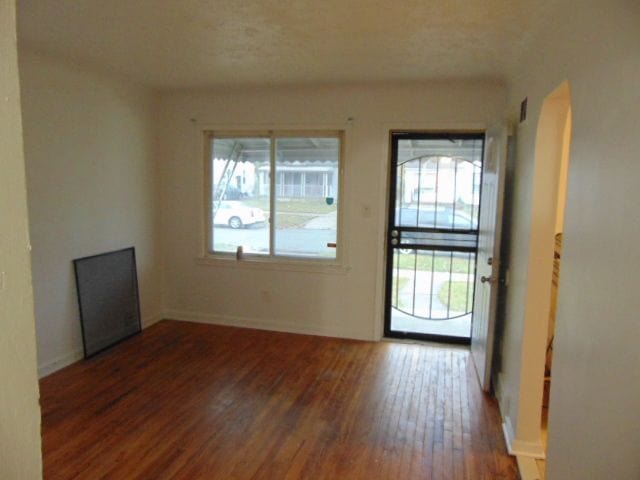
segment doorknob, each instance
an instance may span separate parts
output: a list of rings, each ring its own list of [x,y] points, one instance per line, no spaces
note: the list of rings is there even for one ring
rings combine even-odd
[[[494,281],[493,277],[489,276],[490,277],[482,276],[481,275],[480,281],[483,283],[494,283]]]

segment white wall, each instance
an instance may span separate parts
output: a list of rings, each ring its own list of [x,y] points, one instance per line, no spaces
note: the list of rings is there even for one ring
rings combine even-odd
[[[15,5],[12,0],[0,0],[0,203],[2,210],[0,217],[0,478],[8,480],[28,480],[42,478],[39,394],[37,379],[35,330],[31,281],[25,180],[16,42]]]
[[[159,219],[154,127],[154,98],[148,91],[67,63],[31,52],[20,50],[20,65],[30,225],[33,245],[32,258],[40,372],[46,374],[71,362],[81,356],[82,344],[72,259],[130,246],[136,246],[142,317],[147,324],[156,318],[159,311]]]
[[[598,1],[590,0],[582,2],[556,2],[555,16],[549,18],[547,28],[533,44],[510,88],[510,112],[515,118],[521,99],[529,97],[529,119],[519,127],[512,201],[513,219],[510,241],[511,280],[507,302],[507,318],[502,338],[501,406],[504,414],[514,422],[516,432],[531,430],[518,424],[540,421],[517,411],[523,397],[537,394],[540,386],[526,383],[528,358],[521,357],[532,337],[522,335],[533,324],[546,326],[546,319],[524,319],[531,230],[538,212],[532,212],[536,128],[544,98],[565,80],[570,81],[573,129],[558,309],[551,394],[547,477],[551,480],[640,477],[640,432],[636,416],[640,405],[640,350],[638,346],[640,299],[637,288],[640,257],[636,251],[640,230],[638,178],[640,174],[638,125],[640,121],[640,54],[640,4],[632,0]]]
[[[215,92],[175,92],[164,95],[161,102],[159,138],[162,164],[163,200],[164,301],[169,317],[368,339],[379,338],[382,330],[383,241],[384,237],[389,128],[461,129],[470,128],[481,129],[502,116],[504,109],[504,88],[492,83],[464,83],[448,82],[398,85],[292,88]],[[298,272],[276,269],[258,269],[202,265],[195,261],[205,247],[202,235],[203,168],[201,128],[212,125],[229,128],[250,124],[264,126],[317,127],[346,128],[345,178],[343,200],[345,233],[342,249],[346,255],[346,271],[328,273]],[[352,126],[346,123],[349,117],[353,118]]]

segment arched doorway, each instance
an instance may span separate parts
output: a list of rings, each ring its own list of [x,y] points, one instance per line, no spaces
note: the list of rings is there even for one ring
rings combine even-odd
[[[527,277],[527,288],[521,358],[520,385],[517,426],[513,448],[518,454],[544,460],[546,448],[546,420],[543,414],[547,413],[543,406],[547,398],[545,394],[545,380],[552,381],[550,354],[553,347],[553,331],[555,324],[555,299],[559,293],[554,285],[554,257],[556,261],[556,286],[558,273],[557,244],[562,235],[570,153],[571,131],[571,104],[569,83],[565,81],[545,98],[539,119],[536,136],[532,204],[532,219],[530,235],[530,246]]]

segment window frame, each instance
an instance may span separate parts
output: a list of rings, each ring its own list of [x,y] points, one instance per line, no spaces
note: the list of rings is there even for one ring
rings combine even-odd
[[[345,271],[343,242],[344,234],[344,210],[343,206],[346,132],[345,128],[315,128],[311,129],[285,128],[280,129],[232,128],[207,128],[200,131],[202,136],[204,164],[203,241],[203,250],[198,262],[201,264],[267,267],[274,265],[286,266],[290,270],[305,270],[308,266],[313,270],[319,269],[328,273],[335,271]],[[337,224],[335,257],[326,258],[307,256],[277,254],[275,250],[275,239],[276,229],[271,222],[274,216],[276,201],[276,140],[284,138],[335,138],[339,141],[337,192]],[[269,177],[269,195],[270,213],[267,225],[269,229],[269,254],[259,254],[244,252],[239,259],[236,252],[225,252],[213,250],[214,225],[211,205],[213,201],[212,155],[214,138],[266,138],[270,140],[269,164],[271,173]]]

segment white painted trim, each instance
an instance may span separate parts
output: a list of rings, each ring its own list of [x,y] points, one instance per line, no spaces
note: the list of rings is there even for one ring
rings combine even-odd
[[[201,265],[212,264],[211,261],[217,262],[221,259],[229,266],[224,254],[209,251],[212,227],[207,209],[211,202],[210,162],[211,150],[211,135],[216,132],[226,135],[268,135],[271,139],[278,135],[328,135],[336,135],[340,140],[340,152],[338,176],[338,198],[343,200],[346,196],[347,172],[346,165],[352,155],[350,144],[352,135],[353,117],[347,117],[344,123],[316,124],[305,124],[238,123],[224,124],[202,122],[192,118],[194,135],[199,136],[197,141],[201,148],[200,157],[203,161],[201,186],[203,202],[199,208],[201,221],[199,254],[195,262]],[[320,268],[320,273],[326,273],[321,267],[332,268],[339,273],[346,273],[350,270],[345,239],[348,238],[349,227],[345,212],[348,203],[339,200],[337,214],[336,258],[328,262],[301,257],[277,257],[272,250],[268,258],[275,264],[290,262]],[[268,263],[256,256],[246,255],[247,263]],[[271,142],[271,159],[275,162],[275,142]],[[270,191],[274,192],[275,176],[271,175]],[[272,248],[275,242],[271,237],[269,243]],[[274,202],[275,196],[270,194],[270,201]],[[275,235],[275,230],[271,229],[269,235]],[[270,208],[274,210],[273,203]],[[261,268],[266,268],[264,264]]]
[[[546,457],[545,451],[544,447],[541,442],[531,442],[514,439],[511,445],[512,447],[513,454],[518,456],[529,457],[536,459],[545,459]]]
[[[509,417],[504,417],[504,421],[502,424],[502,428],[503,432],[508,453],[513,456],[514,454],[512,446],[515,435],[511,421]]]
[[[536,459],[545,459],[546,456],[544,448],[541,442],[533,442],[523,441],[516,438],[510,417],[504,417],[504,421],[502,427],[508,452],[510,455],[514,455],[520,457],[526,457]]]
[[[217,325],[221,325],[291,333],[335,337],[370,341],[373,339],[361,331],[346,327],[341,325],[323,326],[318,326],[304,325],[272,319],[255,318],[213,314],[209,313],[172,309],[165,310],[164,318],[169,319],[183,321],[187,321]]]
[[[517,463],[521,479],[522,480],[541,480],[540,472],[536,463],[535,459],[530,457],[518,456],[517,459]]]
[[[318,274],[328,274],[345,275],[351,271],[351,267],[334,262],[306,260],[297,260],[290,257],[265,257],[245,255],[242,260],[237,260],[235,253],[231,255],[213,254],[205,254],[194,259],[196,265],[211,266],[220,268],[243,269],[302,272]]]
[[[84,355],[82,349],[78,349],[67,353],[47,362],[38,365],[38,378],[41,379],[82,359]],[[142,319],[141,324],[143,330],[158,322],[162,317],[158,315],[152,315]]]

